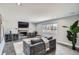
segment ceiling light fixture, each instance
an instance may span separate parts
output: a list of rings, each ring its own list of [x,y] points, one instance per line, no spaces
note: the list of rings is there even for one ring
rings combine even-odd
[[[23,4],[21,3],[17,3],[18,6],[21,6]]]

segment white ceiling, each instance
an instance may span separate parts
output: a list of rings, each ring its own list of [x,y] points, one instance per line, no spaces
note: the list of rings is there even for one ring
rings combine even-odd
[[[35,22],[45,21],[46,20],[58,18],[66,16],[69,16],[75,14],[79,14],[79,4],[77,3],[62,3],[64,4],[58,3],[54,3],[46,4],[48,3],[44,4],[39,3],[41,4],[30,4],[32,3],[24,4],[26,3],[21,4],[21,6],[16,5],[18,4],[13,4],[9,3],[11,4],[0,4],[0,8],[2,8],[3,12],[5,8],[6,12],[11,13],[9,14],[11,15],[15,13],[18,14],[16,13],[21,14],[23,15],[21,16],[26,15],[25,17],[27,17],[30,21]],[[8,12],[8,11],[9,11],[10,12]],[[25,18],[24,17],[24,19],[25,19]]]

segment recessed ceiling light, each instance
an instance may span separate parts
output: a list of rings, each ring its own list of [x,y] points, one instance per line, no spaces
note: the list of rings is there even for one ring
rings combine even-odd
[[[18,6],[22,6],[22,3],[17,3]]]

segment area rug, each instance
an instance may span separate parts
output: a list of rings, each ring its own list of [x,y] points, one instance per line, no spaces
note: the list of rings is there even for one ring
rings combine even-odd
[[[20,42],[15,42],[13,43],[16,55],[24,55],[23,50],[23,42],[22,41]]]

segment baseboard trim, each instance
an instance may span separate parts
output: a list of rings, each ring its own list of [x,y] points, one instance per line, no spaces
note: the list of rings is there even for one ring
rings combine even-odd
[[[67,43],[63,42],[61,42],[57,41],[57,43],[67,47],[70,48],[72,48],[72,44]],[[79,46],[76,46],[76,50],[78,50],[79,52]]]

